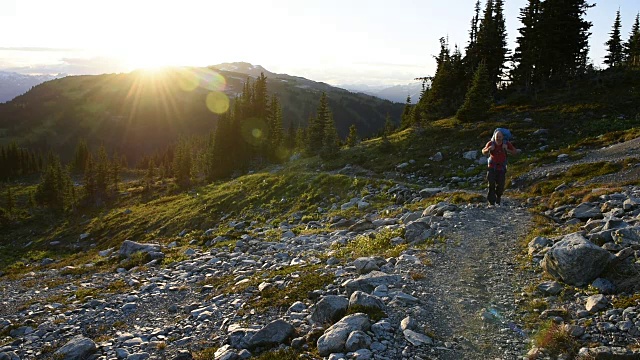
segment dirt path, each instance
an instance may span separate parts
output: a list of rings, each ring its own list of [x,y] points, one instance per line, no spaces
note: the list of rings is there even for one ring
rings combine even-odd
[[[451,233],[444,249],[434,256],[432,265],[424,268],[425,278],[416,284],[418,291],[428,294],[424,300],[425,315],[423,319],[427,324],[427,331],[445,342],[447,348],[436,348],[435,359],[516,359],[526,353],[528,338],[522,333],[516,316],[518,311],[514,294],[521,294],[526,278],[534,274],[523,274],[516,264],[515,257],[521,249],[518,243],[526,235],[531,225],[530,213],[507,198],[507,206],[488,209],[483,206],[471,206],[463,210],[455,221],[456,227]]]

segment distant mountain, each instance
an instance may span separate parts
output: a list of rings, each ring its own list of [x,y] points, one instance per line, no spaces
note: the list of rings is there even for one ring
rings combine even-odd
[[[26,92],[35,85],[57,78],[64,76],[62,75],[55,76],[53,75],[27,75],[11,72],[0,71],[0,103],[6,102]]]
[[[385,86],[354,85],[356,84],[339,85],[339,87],[349,90],[371,95],[394,102],[406,103],[407,96],[410,95],[412,104],[416,104],[419,99],[422,89],[422,82],[417,82],[404,85],[397,85],[389,87]]]
[[[130,161],[135,161],[142,156],[165,148],[182,136],[205,135],[215,129],[218,116],[207,109],[207,97],[212,90],[222,90],[233,101],[242,91],[244,83],[263,72],[267,78],[268,93],[277,95],[282,108],[285,131],[290,125],[306,127],[309,118],[315,115],[321,94],[325,91],[340,137],[345,138],[351,125],[356,124],[360,138],[372,137],[382,129],[387,113],[393,121],[399,123],[404,106],[366,94],[355,93],[323,83],[285,74],[272,73],[261,67],[245,63],[228,63],[202,68],[171,68],[156,74],[143,71],[121,74],[70,76],[45,82],[8,102],[0,105],[0,144],[15,140],[20,145],[43,150],[53,149],[67,159],[72,155],[78,140],[82,138],[94,149],[103,144],[110,151],[115,150],[127,156]]]

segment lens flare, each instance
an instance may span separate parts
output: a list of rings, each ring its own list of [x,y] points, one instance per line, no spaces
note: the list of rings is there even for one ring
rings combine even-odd
[[[260,119],[256,118],[250,118],[245,121],[242,125],[241,130],[242,135],[245,141],[253,145],[261,145],[266,139],[268,135],[268,128],[266,122]]]
[[[206,99],[206,105],[209,110],[214,113],[219,114],[225,113],[229,108],[229,99],[225,93],[218,91],[213,91],[208,93]]]
[[[195,90],[199,84],[199,80],[197,76],[193,71],[189,70],[184,70],[179,73],[178,83],[181,89],[189,92]]]
[[[224,91],[226,87],[226,79],[220,74],[210,69],[197,69],[183,68],[179,74],[179,86],[185,91],[193,91],[200,87],[212,91]]]

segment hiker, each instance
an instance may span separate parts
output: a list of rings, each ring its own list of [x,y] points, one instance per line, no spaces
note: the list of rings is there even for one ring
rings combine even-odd
[[[512,154],[520,153],[511,142],[505,140],[505,134],[503,134],[504,129],[496,129],[491,139],[482,150],[482,155],[489,156],[488,163],[488,167],[487,178],[489,185],[487,198],[490,206],[501,204],[501,197],[504,191],[505,183],[505,175],[507,167],[507,153]]]

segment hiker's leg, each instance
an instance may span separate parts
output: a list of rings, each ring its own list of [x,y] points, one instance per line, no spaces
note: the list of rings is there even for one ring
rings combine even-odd
[[[487,173],[488,189],[487,199],[490,204],[492,205],[495,203],[496,199],[496,173],[494,169],[489,169]]]
[[[496,172],[496,201],[499,205],[501,201],[501,197],[504,191],[505,184],[505,180],[506,176],[504,171],[499,171],[501,172]]]

